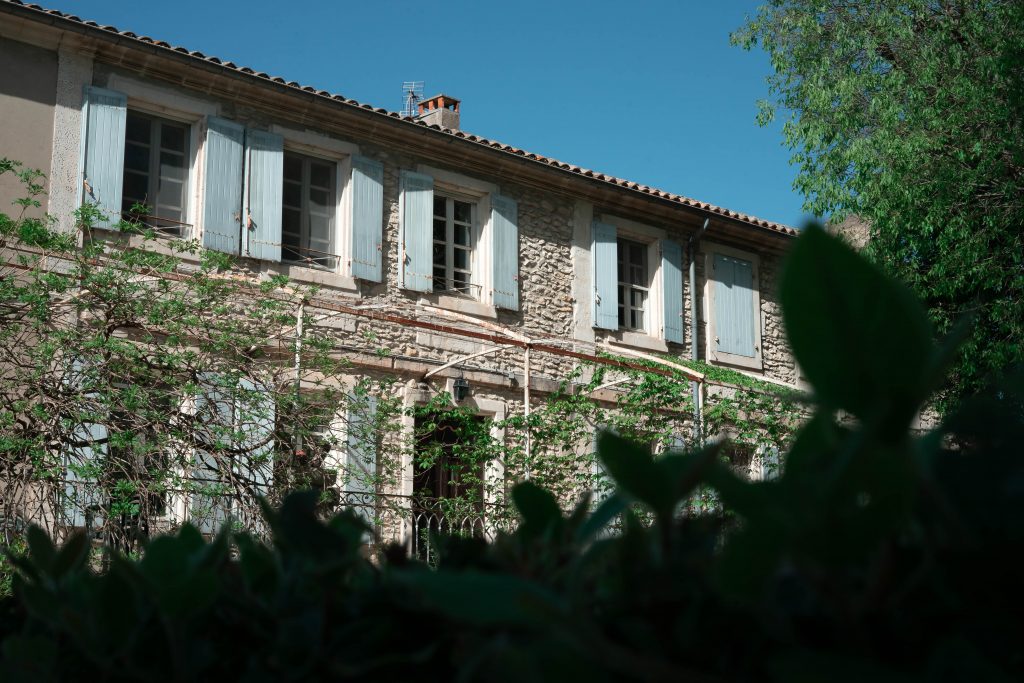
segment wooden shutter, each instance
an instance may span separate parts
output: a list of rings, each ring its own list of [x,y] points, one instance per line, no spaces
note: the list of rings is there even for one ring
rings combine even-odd
[[[205,248],[232,254],[240,254],[244,146],[244,129],[241,125],[215,117],[208,117],[205,151],[203,241]]]
[[[215,534],[226,521],[230,511],[230,498],[224,495],[225,483],[217,457],[223,457],[219,452],[231,446],[234,429],[234,402],[232,390],[224,385],[224,376],[211,372],[204,372],[199,375],[200,394],[196,398],[197,443],[193,453],[193,460],[190,475],[189,520],[202,534]]]
[[[245,135],[247,158],[245,202],[246,207],[245,252],[248,256],[277,262],[281,260],[283,181],[283,138],[279,135],[263,131],[248,129]]]
[[[83,139],[84,155],[82,191],[82,202],[97,204],[104,217],[96,222],[97,227],[111,227],[117,224],[121,217],[124,163],[127,96],[119,92],[86,85],[84,93],[85,114],[83,122]]]
[[[664,340],[681,344],[684,342],[684,314],[682,260],[682,249],[679,244],[671,240],[661,240],[662,262],[661,268],[662,272],[663,305],[664,325]]]
[[[351,273],[353,277],[375,282],[382,282],[383,191],[383,163],[361,156],[352,156],[352,218]]]
[[[594,221],[592,231],[592,252],[594,288],[593,297],[593,327],[605,329],[618,329],[617,248],[616,226]]]
[[[273,483],[274,461],[274,440],[276,416],[276,406],[274,395],[262,383],[242,377],[239,382],[239,390],[235,398],[235,409],[239,439],[238,448],[245,454],[234,462],[235,473],[251,484],[253,492],[260,496],[267,496]]]
[[[518,208],[516,201],[503,196],[491,194],[493,245],[493,306],[514,311],[519,309],[519,279]]]
[[[375,430],[377,401],[376,397],[367,395],[360,396],[354,393],[348,396],[348,406],[346,426],[346,446],[344,464],[343,489],[346,493],[345,500],[357,514],[370,524],[375,517],[377,470],[377,436]]]
[[[715,335],[717,339],[716,351],[750,357],[755,357],[755,338],[753,298],[753,271],[751,262],[720,254],[714,254],[715,303]]]
[[[433,221],[433,180],[431,176],[403,170],[401,177],[402,218],[399,255],[399,269],[402,288],[414,291],[427,292],[433,291],[432,275],[433,267],[432,249],[433,243],[432,225]]]
[[[102,511],[104,500],[95,472],[102,468],[107,452],[108,429],[104,424],[86,423],[77,426],[72,432],[71,437],[73,444],[66,454],[65,498],[64,505],[65,515],[69,525],[75,527],[84,527],[88,524],[92,529],[103,525],[104,519]]]

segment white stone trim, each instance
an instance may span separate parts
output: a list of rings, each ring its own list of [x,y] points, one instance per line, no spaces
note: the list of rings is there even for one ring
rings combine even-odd
[[[705,345],[708,361],[741,367],[763,372],[763,352],[762,343],[764,320],[761,314],[760,281],[760,259],[759,254],[705,241],[703,249],[705,259],[704,270],[704,297],[703,306],[704,318],[707,323],[705,327]],[[755,354],[753,358],[735,354],[715,351],[714,345],[717,329],[717,322],[715,318],[715,291],[713,274],[714,257],[716,253],[750,261],[752,265],[752,306],[755,319],[754,329],[755,339]]]
[[[82,165],[84,161],[84,149],[82,144],[83,108],[84,87],[92,82],[93,62],[91,58],[63,48],[58,51],[58,66],[51,162],[49,177],[48,213],[55,218],[57,228],[60,232],[71,233],[75,231],[74,212],[80,207],[82,182]]]

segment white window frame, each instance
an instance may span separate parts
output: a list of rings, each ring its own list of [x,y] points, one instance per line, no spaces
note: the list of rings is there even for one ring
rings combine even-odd
[[[649,283],[647,302],[645,312],[645,324],[643,329],[595,330],[600,334],[617,340],[626,345],[652,350],[667,352],[668,348],[663,336],[664,313],[662,259],[660,242],[668,237],[665,230],[610,214],[595,214],[595,221],[616,225],[616,251],[619,240],[624,239],[645,244],[647,248],[648,279]],[[616,287],[618,282],[616,273]]]
[[[491,209],[491,194],[500,194],[498,185],[461,174],[419,163],[415,171],[433,177],[433,193],[475,204],[475,213],[472,240],[473,247],[470,259],[470,294],[433,293],[422,293],[421,302],[472,315],[496,318],[497,312],[493,305],[493,239]]]
[[[342,267],[338,250],[338,233],[337,226],[338,214],[337,207],[339,203],[337,198],[338,184],[336,176],[338,172],[338,162],[284,148],[283,155],[292,155],[300,161],[303,167],[302,176],[300,180],[300,207],[285,206],[282,199],[282,209],[289,208],[293,209],[297,208],[300,212],[300,233],[299,240],[302,241],[302,232],[309,230],[310,225],[308,220],[311,209],[309,205],[308,193],[312,187],[311,179],[305,170],[314,162],[329,167],[334,178],[333,186],[328,188],[334,197],[334,212],[329,211],[330,217],[330,226],[327,237],[330,245],[336,251],[328,253],[335,258],[333,268],[316,264],[304,265],[301,261],[291,260],[285,260],[284,251],[291,248],[284,244],[284,222],[282,217],[281,247],[282,251],[282,262],[327,272],[338,272]],[[290,182],[282,173],[282,192],[286,184]],[[311,240],[313,236],[306,234],[307,241]],[[316,258],[311,253],[310,258]]]
[[[444,244],[446,253],[445,258],[445,283],[454,284],[454,274],[456,269],[454,255],[456,250],[468,251],[467,268],[470,277],[467,292],[457,292],[450,287],[445,290],[436,291],[440,294],[445,293],[457,296],[464,295],[479,301],[477,286],[473,284],[474,272],[474,254],[478,248],[479,231],[477,227],[480,222],[477,200],[473,198],[469,198],[449,192],[434,190],[434,202],[439,198],[445,199],[446,209],[444,218],[446,225],[446,234]],[[469,237],[469,246],[456,245],[454,236],[456,223],[460,223],[454,217],[454,202],[468,204],[470,208]],[[434,237],[432,245],[436,246],[441,242]],[[432,262],[432,269],[438,266],[437,262]],[[438,216],[434,212],[432,220],[437,220]]]
[[[705,256],[704,273],[704,318],[707,322],[705,329],[705,344],[708,359],[713,362],[761,371],[763,370],[762,327],[764,323],[761,313],[760,282],[760,260],[757,254],[721,244],[705,242],[703,248]],[[715,350],[718,322],[716,318],[716,281],[714,277],[714,259],[716,254],[740,259],[751,262],[752,278],[752,314],[754,318],[754,357],[749,357]]]
[[[105,87],[123,93],[127,96],[127,109],[133,111],[182,123],[189,126],[188,144],[189,152],[186,212],[186,221],[192,228],[182,230],[181,239],[195,239],[201,234],[200,223],[204,214],[202,190],[206,131],[204,124],[207,116],[218,116],[221,108],[215,103],[185,95],[164,87],[115,74],[110,77]]]
[[[270,273],[280,273],[294,279],[355,291],[359,289],[351,273],[352,198],[351,193],[352,155],[359,155],[359,146],[311,131],[295,129],[278,124],[270,126],[270,132],[283,136],[283,152],[292,152],[335,164],[335,210],[332,240],[337,257],[337,266],[333,269],[306,266],[296,262],[261,263],[261,268]],[[283,246],[283,225],[281,238]]]

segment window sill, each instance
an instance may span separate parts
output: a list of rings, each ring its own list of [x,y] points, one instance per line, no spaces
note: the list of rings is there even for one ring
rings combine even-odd
[[[763,361],[760,353],[753,357],[744,356],[740,355],[722,352],[712,352],[709,359],[716,364],[726,365],[754,370],[759,372],[763,371]]]
[[[616,341],[621,345],[643,350],[665,353],[669,351],[667,344],[664,340],[645,333],[625,330],[605,331],[604,339]]]
[[[419,303],[473,316],[497,319],[496,309],[492,306],[470,298],[443,294],[421,294]]]
[[[284,262],[260,262],[259,269],[261,273],[265,273],[269,275],[284,275],[291,280],[319,285],[358,293],[358,286],[355,279],[349,276],[321,269],[306,267],[301,265]]]

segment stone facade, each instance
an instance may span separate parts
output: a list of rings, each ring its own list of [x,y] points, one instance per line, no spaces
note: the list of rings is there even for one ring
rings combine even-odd
[[[798,375],[783,331],[776,289],[781,261],[791,236],[726,212],[610,184],[600,178],[572,173],[460,140],[452,131],[434,130],[368,111],[364,108],[321,102],[302,90],[289,91],[200,66],[128,41],[117,41],[61,25],[44,26],[26,15],[0,23],[0,46],[21,45],[10,55],[42,53],[55,66],[57,114],[43,135],[35,124],[19,133],[37,140],[38,149],[52,150],[50,213],[65,214],[78,203],[81,168],[81,93],[84,86],[97,86],[128,93],[128,105],[182,119],[182,111],[194,116],[191,169],[190,210],[198,217],[202,206],[203,117],[214,115],[248,126],[280,132],[302,151],[324,149],[339,159],[357,153],[383,165],[382,281],[377,283],[351,278],[344,264],[333,272],[244,258],[238,263],[253,280],[286,273],[296,284],[315,284],[320,288],[307,310],[314,328],[327,331],[358,373],[401,378],[395,388],[413,402],[449,389],[453,378],[468,379],[471,389],[467,404],[490,416],[523,413],[526,388],[538,402],[587,357],[593,358],[608,342],[640,352],[689,358],[695,342],[701,359],[708,357],[707,257],[718,244],[749,255],[759,263],[756,307],[761,343],[759,363],[743,372],[794,385]],[[518,202],[519,311],[502,310],[470,297],[405,291],[399,287],[401,171],[425,168],[447,182],[488,188]],[[593,290],[590,233],[597,216],[614,216],[683,246],[683,343],[666,342],[659,330],[645,333],[595,330],[591,318]],[[711,225],[695,256],[697,292],[690,292],[686,247],[707,217]],[[503,343],[504,349],[463,361],[424,380],[424,375],[443,364]],[[527,373],[522,337],[535,344]],[[201,238],[201,220],[193,218],[192,237]],[[19,125],[2,106],[6,129]],[[691,320],[697,314],[698,340],[691,339]],[[411,480],[405,476],[400,493],[410,493]],[[489,473],[500,480],[502,471],[496,462]],[[613,403],[614,389],[600,395]],[[18,64],[4,64],[7,71],[17,72]],[[66,216],[59,216],[60,224],[70,228]]]

